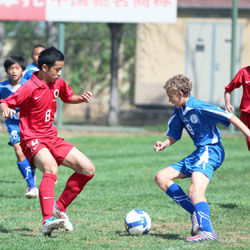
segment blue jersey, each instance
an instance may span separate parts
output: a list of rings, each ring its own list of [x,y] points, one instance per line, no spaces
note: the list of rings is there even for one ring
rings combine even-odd
[[[39,71],[39,69],[35,63],[34,61],[33,63],[27,66],[23,74],[23,77],[27,79],[27,80],[31,79],[33,72]]]
[[[7,81],[0,82],[0,99],[4,99],[11,95],[12,94],[19,89],[24,82],[27,81],[26,79],[22,77],[20,82],[16,85],[11,85],[10,79],[6,80]],[[19,117],[15,115],[14,114],[13,119],[10,118],[6,119],[6,123],[7,127],[11,124],[18,124],[19,122]],[[15,108],[16,112],[19,112],[19,109],[17,108]]]
[[[181,139],[182,133],[184,127],[193,141],[195,146],[198,147],[216,143],[221,142],[221,136],[219,130],[216,126],[217,123],[220,123],[226,126],[229,126],[232,115],[231,113],[225,111],[214,105],[211,105],[200,100],[195,99],[192,95],[190,97],[185,105],[179,108],[175,108],[174,112],[170,118],[168,124],[168,128],[167,135],[177,140]]]

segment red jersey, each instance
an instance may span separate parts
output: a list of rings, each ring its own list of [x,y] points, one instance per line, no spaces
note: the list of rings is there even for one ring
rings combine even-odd
[[[235,76],[234,78],[225,88],[226,91],[231,93],[235,88],[239,88],[241,85],[243,88],[243,93],[240,106],[240,110],[244,112],[250,113],[250,66],[249,66],[239,70],[239,71]]]
[[[10,108],[19,107],[20,109],[20,121],[19,123],[21,135],[21,141],[23,142],[27,140],[34,139],[40,139],[44,138],[48,139],[53,138],[57,135],[57,129],[53,124],[55,115],[57,108],[57,100],[59,96],[63,102],[68,102],[74,94],[74,92],[66,82],[62,78],[58,78],[55,82],[48,84],[41,80],[37,77],[37,73],[34,73],[31,79],[26,82],[13,94],[7,98],[0,101],[6,103]]]

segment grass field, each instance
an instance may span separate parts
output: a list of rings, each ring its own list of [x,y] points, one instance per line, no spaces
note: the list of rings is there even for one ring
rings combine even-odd
[[[165,151],[157,153],[153,152],[153,146],[156,140],[164,138],[164,133],[160,136],[154,135],[126,136],[77,136],[67,139],[86,154],[94,163],[96,167],[96,175],[79,196],[67,210],[75,229],[74,232],[55,231],[51,238],[44,238],[41,233],[41,214],[38,200],[25,200],[24,195],[26,187],[17,168],[13,149],[7,145],[8,139],[7,134],[1,131],[0,138],[0,212],[0,249],[59,249],[70,250],[87,249],[223,249],[250,249],[250,156],[243,137],[224,137],[223,142],[226,153],[226,158],[223,164],[215,173],[207,191],[207,198],[210,204],[213,226],[219,237],[219,242],[194,243],[186,243],[183,239],[190,234],[190,215],[180,208],[155,185],[154,178],[156,171],[182,158],[193,151],[194,147],[190,139],[186,137]],[[140,208],[146,210],[152,218],[152,228],[148,235],[140,236],[129,236],[124,230],[124,218],[127,212],[135,208]],[[71,171],[61,166],[59,170],[56,197],[60,194]],[[190,179],[176,181],[187,191]],[[39,184],[41,179],[41,173],[37,171],[37,177]]]

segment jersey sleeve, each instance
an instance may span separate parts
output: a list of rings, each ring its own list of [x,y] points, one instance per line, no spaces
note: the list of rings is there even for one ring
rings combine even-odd
[[[72,97],[75,93],[74,92],[68,84],[62,79],[60,91],[59,96],[63,102],[67,103],[68,102],[69,102]]]
[[[5,103],[7,104],[9,108],[20,108],[31,95],[32,93],[32,88],[30,88],[29,84],[26,84],[30,81],[27,81],[14,93],[8,97],[4,99],[0,100],[0,102]]]
[[[2,87],[0,83],[0,101],[2,98]]]
[[[207,117],[207,122],[210,122],[215,124],[220,123],[227,127],[228,126],[230,125],[230,120],[233,115],[233,114],[226,111],[214,105],[207,105],[207,106],[200,110],[201,114],[201,116]]]
[[[171,137],[175,139],[176,141],[180,139],[181,138],[184,125],[184,124],[180,118],[177,112],[175,111],[171,116],[168,123],[168,129],[166,135]]]
[[[244,79],[243,80],[244,76],[243,72],[241,69],[235,76],[231,82],[225,87],[225,91],[229,92],[231,93],[235,88],[239,88],[242,84]]]

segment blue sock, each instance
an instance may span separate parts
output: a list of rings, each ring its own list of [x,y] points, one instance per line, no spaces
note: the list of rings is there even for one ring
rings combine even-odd
[[[31,171],[33,178],[34,180],[35,178],[35,174],[36,168],[31,166]]]
[[[194,206],[197,216],[198,221],[200,228],[201,231],[205,231],[209,232],[214,233],[214,231],[212,227],[210,216],[210,210],[209,206],[207,202],[200,202],[195,205]]]
[[[19,169],[23,177],[26,181],[28,185],[28,187],[35,187],[34,179],[32,173],[31,169],[30,164],[27,158],[25,160],[21,162],[17,162],[18,169]]]
[[[175,183],[174,183],[167,189],[166,194],[168,195],[178,204],[188,212],[191,214],[193,214],[194,210],[194,207],[191,200],[190,200],[189,196],[187,196],[183,190]]]

